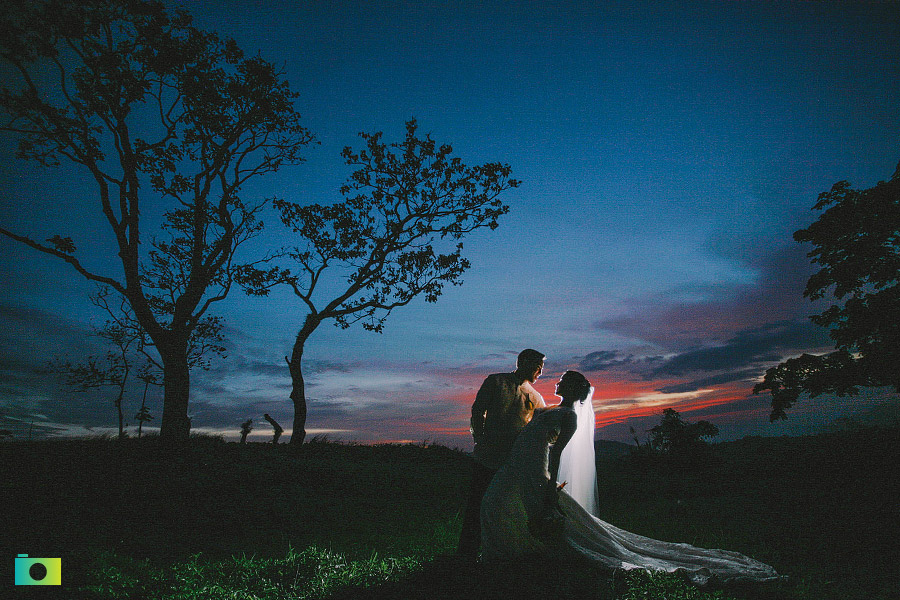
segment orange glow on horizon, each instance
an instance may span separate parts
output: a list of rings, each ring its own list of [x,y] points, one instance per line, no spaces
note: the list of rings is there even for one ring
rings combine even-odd
[[[681,413],[689,413],[725,405],[746,399],[750,393],[750,385],[744,381],[733,382],[682,393],[663,393],[658,390],[681,383],[684,379],[634,380],[618,377],[612,372],[587,374],[594,387],[593,402],[597,429],[626,422],[631,419],[659,416],[666,408],[673,408]],[[465,373],[452,375],[457,393],[447,398],[446,422],[464,424],[457,426],[448,426],[435,422],[414,424],[420,429],[428,433],[455,438],[465,438],[470,435],[468,424],[472,402],[485,376],[480,374]],[[555,395],[556,377],[548,376],[539,380],[535,386],[550,407],[557,404],[559,400]],[[766,408],[718,412],[709,418],[737,420],[756,419]]]
[[[426,424],[422,429],[427,432],[432,433],[436,433],[455,436],[466,436],[471,434],[469,427],[447,427],[429,424]]]
[[[596,411],[596,427],[601,428],[611,425],[625,422],[629,419],[659,415],[667,408],[673,408],[681,413],[687,413],[727,404],[745,399],[749,393],[740,385],[732,385],[709,388],[685,394],[667,394],[657,393],[653,395],[652,401],[641,405],[639,397],[631,400],[639,405],[633,406]],[[738,414],[746,412],[750,417],[751,411],[736,411],[728,414]],[[716,414],[717,418],[722,415]]]

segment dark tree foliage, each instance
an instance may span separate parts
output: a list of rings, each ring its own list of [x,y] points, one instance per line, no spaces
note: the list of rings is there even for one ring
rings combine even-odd
[[[88,214],[104,220],[115,248],[106,261],[85,261],[84,241],[65,234],[66,222],[53,224],[61,231],[46,240],[0,227],[1,234],[66,262],[82,276],[112,288],[125,299],[159,355],[163,372],[164,402],[160,436],[167,441],[187,440],[191,423],[188,417],[190,340],[197,329],[208,326],[207,311],[237,284],[252,293],[264,294],[279,271],[263,268],[267,257],[241,261],[237,249],[262,230],[258,215],[268,201],[246,199],[241,192],[247,182],[301,160],[300,152],[312,139],[292,105],[296,96],[275,66],[258,57],[247,58],[234,42],[194,28],[188,15],[151,0],[6,0],[0,15],[0,51],[8,81],[0,90],[0,110],[7,115],[0,128],[18,137],[18,156],[50,167],[66,160],[84,170],[96,186],[92,197],[61,198],[58,202],[77,203]],[[162,213],[162,226],[152,227],[146,214]]]
[[[650,429],[650,439],[649,443],[651,448],[664,454],[677,455],[689,454],[699,446],[705,445],[704,438],[715,437],[719,432],[718,428],[710,422],[703,420],[693,423],[686,422],[677,411],[671,408],[666,408],[663,412],[660,424]]]
[[[827,192],[820,194],[815,209],[824,211],[812,225],[793,234],[796,241],[815,245],[809,256],[821,269],[810,277],[804,292],[805,297],[816,300],[830,296],[837,301],[811,320],[818,325],[829,328],[836,350],[826,355],[805,355],[790,359],[768,370],[763,381],[754,387],[754,394],[769,390],[772,395],[771,421],[786,418],[786,412],[804,392],[813,398],[827,392],[842,396],[857,394],[860,387],[890,386],[900,393],[900,164],[892,178],[869,189],[854,190],[847,181],[838,182]]]
[[[128,383],[136,368],[139,360],[138,356],[144,351],[145,337],[141,330],[132,326],[133,322],[128,319],[127,305],[120,296],[121,304],[117,307],[109,303],[110,289],[102,286],[96,295],[91,297],[91,302],[105,311],[109,317],[102,327],[95,327],[95,334],[105,341],[109,348],[103,357],[90,356],[78,361],[64,360],[51,364],[51,369],[61,372],[67,383],[82,392],[111,386],[115,391],[114,405],[117,411],[119,440],[125,437],[123,400]]]
[[[140,439],[142,435],[142,428],[144,423],[147,422],[152,421],[154,417],[152,415],[143,402],[141,407],[134,416],[134,419],[139,422],[138,429],[138,438]],[[145,388],[144,403],[146,399],[146,386]]]
[[[510,177],[510,166],[498,163],[469,167],[453,154],[450,145],[437,145],[430,136],[418,137],[416,120],[408,121],[404,141],[388,144],[382,141],[382,133],[360,134],[366,147],[357,152],[348,147],[342,151],[346,164],[356,169],[340,190],[344,200],[331,204],[301,205],[279,200],[275,202],[284,223],[307,242],[289,254],[299,265],[288,281],[308,312],[289,358],[285,357],[292,377],[295,414],[291,444],[300,444],[304,440],[307,409],[301,362],[305,341],[322,322],[330,319],[342,329],[359,322],[365,329],[379,333],[391,311],[421,296],[428,302],[436,302],[446,284],[461,285],[461,277],[471,264],[462,254],[462,237],[479,228],[496,229],[499,217],[509,210],[498,198],[503,192],[520,184]]]
[[[113,387],[116,393],[114,404],[117,410],[119,439],[124,438],[124,411],[123,404],[126,390],[132,376],[146,383],[141,409],[135,417],[141,424],[152,419],[145,406],[147,388],[150,384],[161,385],[163,366],[154,350],[153,345],[123,297],[107,286],[99,286],[97,292],[90,296],[91,303],[103,311],[108,317],[101,327],[94,326],[96,335],[106,342],[108,349],[103,356],[91,356],[78,360],[58,360],[51,363],[51,369],[62,374],[68,384],[82,392],[105,387]],[[206,315],[192,331],[188,342],[187,357],[189,367],[207,370],[211,367],[210,354],[224,356],[221,317]]]

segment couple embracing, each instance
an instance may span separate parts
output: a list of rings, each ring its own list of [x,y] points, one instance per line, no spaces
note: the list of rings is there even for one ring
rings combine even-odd
[[[549,408],[532,385],[543,372],[545,355],[529,348],[518,355],[516,372],[490,375],[480,387],[472,408],[471,428],[475,441],[473,476],[458,551],[462,556],[477,557],[480,548],[482,561],[501,561],[545,557],[568,558],[585,561],[607,570],[640,569],[682,573],[694,583],[773,580],[779,577],[772,567],[736,552],[699,548],[687,544],[666,542],[627,532],[597,518],[596,466],[593,455],[594,421],[591,383],[579,372],[566,370],[555,388],[560,403]]]

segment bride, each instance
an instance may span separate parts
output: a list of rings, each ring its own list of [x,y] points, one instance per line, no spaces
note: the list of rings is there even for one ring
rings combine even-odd
[[[482,534],[482,559],[502,561],[522,556],[573,554],[605,569],[641,569],[684,573],[694,583],[704,586],[711,578],[720,582],[737,581],[763,581],[779,578],[772,567],[736,552],[698,548],[687,544],[659,541],[622,530],[593,516],[584,506],[596,506],[596,469],[593,456],[593,437],[594,421],[591,401],[592,389],[587,379],[577,371],[567,371],[557,383],[556,394],[562,400],[557,407],[538,413],[518,436],[507,462],[495,475],[484,497],[481,510]],[[569,454],[574,454],[561,471],[560,462],[565,448],[571,444]]]

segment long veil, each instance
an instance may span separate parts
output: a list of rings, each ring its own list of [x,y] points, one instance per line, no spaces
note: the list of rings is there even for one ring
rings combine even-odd
[[[586,399],[580,403],[576,402],[574,406],[577,418],[577,428],[571,439],[562,451],[558,476],[558,482],[567,481],[565,491],[592,515],[597,515],[599,502],[596,478],[596,469],[594,439],[595,420],[592,401],[593,388],[591,388]]]

